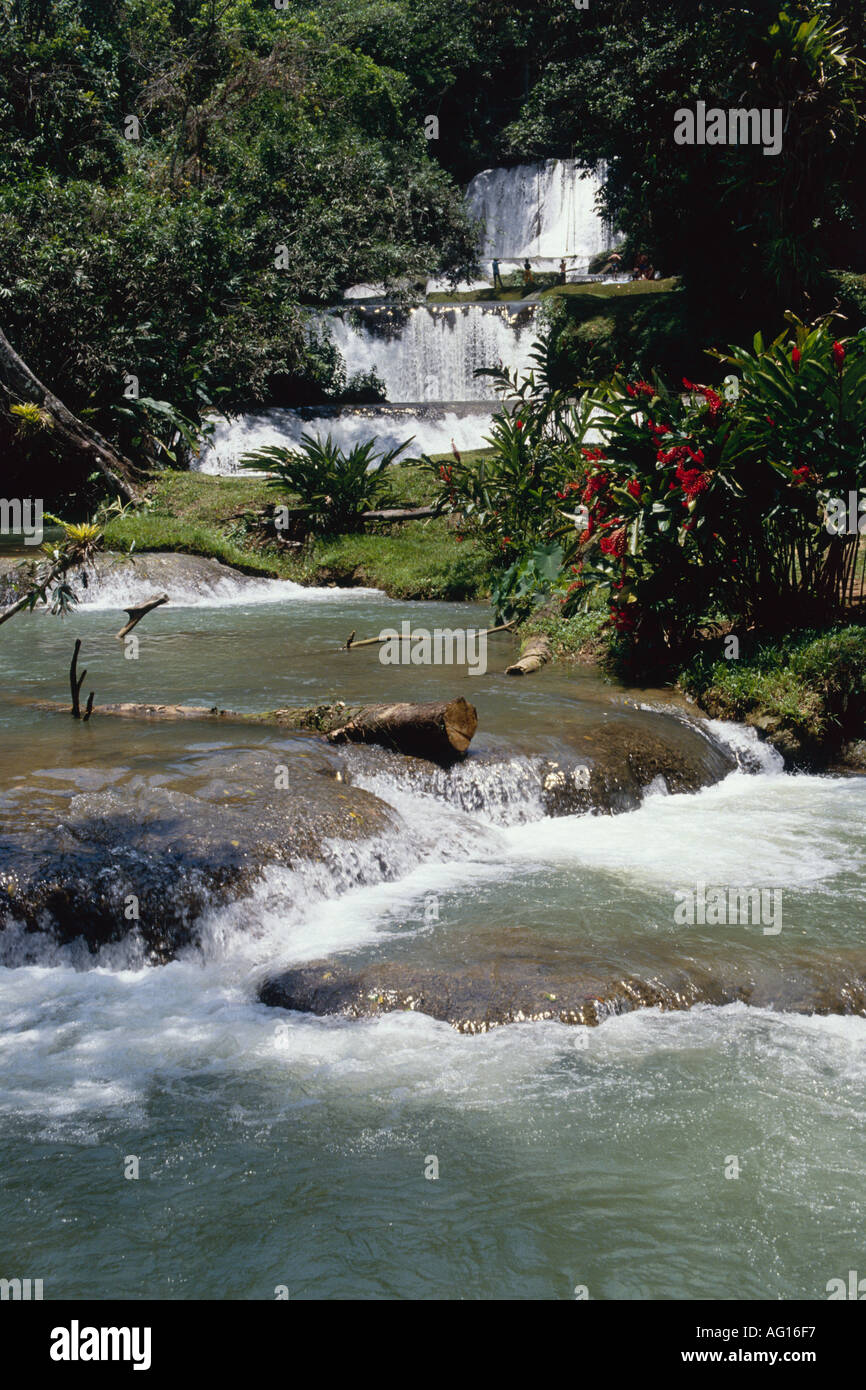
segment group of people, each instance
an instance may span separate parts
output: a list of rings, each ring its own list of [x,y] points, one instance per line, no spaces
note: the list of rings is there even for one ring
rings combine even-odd
[[[637,255],[631,274],[632,280],[652,280],[656,278],[656,272],[646,253],[642,252]],[[622,274],[624,266],[623,258],[619,253],[613,252],[601,273],[608,275]]]
[[[500,261],[494,258],[492,262],[493,284],[494,290],[505,290],[500,271]],[[527,258],[524,262],[523,269],[523,282],[524,290],[531,289],[533,285],[531,261]],[[562,285],[566,284],[566,262],[564,258],[560,262],[557,283]]]
[[[645,252],[641,252],[636,256],[634,266],[631,273],[632,280],[652,280],[656,278],[656,271]],[[624,269],[623,256],[619,253],[613,251],[601,274],[608,275],[622,274]],[[501,275],[501,262],[494,258],[492,262],[493,289],[504,292],[505,288]],[[532,268],[529,258],[524,261],[522,274],[524,293],[533,287]],[[556,282],[561,285],[566,285],[566,260],[562,257]]]

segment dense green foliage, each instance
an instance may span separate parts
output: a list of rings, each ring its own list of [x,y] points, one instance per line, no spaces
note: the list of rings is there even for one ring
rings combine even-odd
[[[50,5],[25,0],[0,7],[0,299],[3,327],[16,350],[69,406],[126,449],[152,456],[176,445],[182,417],[197,423],[209,402],[228,411],[266,400],[290,404],[358,394],[344,379],[337,354],[302,307],[330,300],[352,282],[466,268],[475,253],[458,186],[430,156],[405,77],[340,41],[332,27],[250,0],[215,6],[208,0],[100,0],[58,0]],[[20,438],[7,419],[0,443],[21,457]],[[176,414],[146,403],[168,402]]]
[[[0,322],[17,351],[66,403],[135,458],[181,462],[208,409],[375,398],[375,382],[347,382],[339,356],[308,310],[335,301],[353,281],[420,284],[428,274],[464,275],[473,268],[477,232],[467,221],[459,184],[487,165],[566,156],[605,167],[604,210],[637,249],[683,286],[669,295],[593,313],[568,294],[550,293],[560,386],[623,372],[675,380],[700,373],[695,358],[705,346],[778,333],[785,309],[813,318],[840,300],[856,324],[866,320],[866,299],[859,281],[866,224],[866,184],[863,180],[866,23],[856,0],[707,0],[614,0],[579,10],[567,0],[280,0],[51,0],[3,0],[0,17]],[[768,159],[760,147],[677,146],[673,139],[675,111],[696,104],[782,108],[785,123],[784,152]],[[0,411],[0,446],[17,478],[53,457],[48,434],[30,436]],[[75,492],[64,461],[54,460],[54,493]]]

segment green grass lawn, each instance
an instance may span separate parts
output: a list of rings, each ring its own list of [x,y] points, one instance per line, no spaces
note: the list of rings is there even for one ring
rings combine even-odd
[[[470,539],[459,541],[454,522],[445,518],[388,525],[376,523],[364,534],[312,537],[301,550],[291,550],[263,540],[257,528],[257,515],[268,505],[297,502],[259,477],[224,477],[171,470],[158,475],[148,490],[148,509],[111,520],[104,531],[107,549],[127,549],[134,544],[136,551],[178,551],[211,557],[245,572],[292,579],[307,584],[365,585],[384,589],[394,597],[457,600],[484,598],[490,585],[486,564],[479,547]],[[430,477],[418,464],[395,464],[388,474],[397,506],[425,506],[433,500]],[[471,460],[486,451],[467,451],[462,458]]]
[[[609,299],[627,298],[668,292],[678,286],[679,282],[675,277],[654,281],[636,281],[623,284],[603,284],[599,282],[559,285],[546,285],[541,278],[526,290],[523,286],[509,288],[503,291],[496,291],[491,287],[474,291],[451,293],[443,291],[434,292],[427,296],[427,303],[438,304],[477,302],[491,302],[510,303],[519,302],[540,290],[543,298],[554,297],[571,297],[577,295],[593,295]]]
[[[544,291],[545,296],[567,297],[587,295],[609,299],[629,298],[670,292],[678,287],[679,282],[675,277],[651,281],[633,281],[622,284],[605,284],[598,282],[579,284],[556,285]]]

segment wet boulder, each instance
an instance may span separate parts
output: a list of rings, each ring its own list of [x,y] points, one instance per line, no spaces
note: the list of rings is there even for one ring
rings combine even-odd
[[[70,793],[63,821],[52,825],[28,823],[26,803],[15,806],[7,795],[0,818],[0,944],[24,933],[46,934],[59,944],[82,940],[91,951],[136,933],[146,959],[164,962],[197,941],[198,921],[206,911],[249,893],[267,866],[293,866],[333,854],[332,845],[380,836],[394,824],[393,812],[374,795],[338,781],[338,763],[316,753],[241,752],[211,753],[192,774],[129,778],[118,768],[115,784],[104,790]]]

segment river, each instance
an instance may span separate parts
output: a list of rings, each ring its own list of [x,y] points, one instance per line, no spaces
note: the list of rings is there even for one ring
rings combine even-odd
[[[654,692],[619,692],[590,670],[548,669],[522,682],[500,674],[512,653],[510,638],[490,638],[487,674],[380,665],[375,649],[339,651],[351,630],[364,637],[406,619],[430,627],[483,623],[486,611],[458,605],[397,603],[373,591],[305,590],[267,580],[192,589],[144,620],[138,662],[127,661],[113,635],[136,586],[124,580],[99,587],[71,621],[24,614],[3,629],[1,828],[63,824],[73,797],[168,786],[192,795],[206,772],[263,752],[276,764],[307,756],[320,744],[263,727],[70,720],[31,708],[30,699],[63,698],[72,638],[80,636],[96,699],[172,699],[251,710],[318,701],[463,694],[479,708],[479,730],[466,765],[419,781],[396,756],[366,748],[339,755],[347,780],[372,790],[392,808],[399,828],[372,851],[363,842],[300,867],[271,866],[241,900],[202,914],[196,946],[165,965],[146,965],[121,942],[96,956],[33,934],[0,933],[0,1155],[4,1273],[45,1279],[45,1298],[272,1299],[282,1286],[292,1298],[548,1298],[729,1299],[824,1298],[827,1281],[862,1263],[866,1018],[796,1011],[822,974],[829,980],[862,958],[866,787],[863,779],[785,775],[772,751],[735,728],[707,728],[707,745],[738,749],[743,766],[697,792],[674,794],[658,778],[621,814],[546,815],[534,763],[562,757],[601,726],[694,739],[687,711],[663,707]],[[413,1009],[359,1019],[288,1012],[257,1000],[266,974],[327,958],[338,967],[386,960],[452,969],[515,956],[619,978],[748,972],[764,1002],[601,1010],[598,1027],[527,1021],[469,1035]],[[673,893],[699,881],[782,889],[785,919],[777,935],[753,926],[676,925]],[[138,1180],[123,1177],[129,1155],[139,1158]]]

